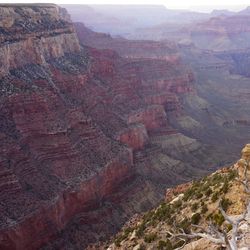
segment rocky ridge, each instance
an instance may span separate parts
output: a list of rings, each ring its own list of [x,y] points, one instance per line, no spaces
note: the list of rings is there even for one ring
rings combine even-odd
[[[135,217],[126,224],[121,232],[114,239],[114,243],[110,244],[106,249],[180,249],[180,247],[187,250],[218,249],[218,247],[226,247],[226,249],[231,249],[226,241],[221,244],[218,237],[217,243],[211,239],[216,238],[216,234],[210,234],[210,238],[202,236],[209,235],[209,226],[216,228],[217,232],[224,232],[229,241],[232,241],[232,230],[233,224],[242,214],[246,213],[244,218],[237,227],[236,232],[237,237],[235,249],[248,249],[249,245],[249,210],[248,206],[249,198],[249,193],[246,191],[244,181],[249,178],[249,173],[244,171],[249,171],[249,165],[250,143],[242,151],[242,158],[232,166],[221,169],[207,176],[200,180],[183,184],[167,190],[165,200],[156,208],[144,214]],[[229,220],[223,215],[220,209],[226,212]],[[193,235],[201,233],[201,236]],[[173,237],[173,235],[181,235],[177,237]]]

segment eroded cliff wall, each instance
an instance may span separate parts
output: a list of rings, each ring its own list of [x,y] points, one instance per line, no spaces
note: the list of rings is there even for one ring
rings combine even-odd
[[[1,24],[1,108],[1,159],[0,163],[1,187],[0,245],[2,249],[36,249],[51,239],[58,232],[63,229],[73,216],[82,211],[88,211],[90,207],[96,207],[102,199],[114,191],[118,185],[133,176],[133,167],[132,150],[116,141],[109,138],[88,116],[81,103],[79,92],[84,88],[92,74],[87,71],[87,58],[81,50],[72,25],[62,12],[60,8],[54,5],[14,6],[0,6],[2,19]]]
[[[0,130],[1,145],[0,168],[0,249],[36,249],[45,245],[45,249],[60,247],[85,247],[90,242],[100,240],[116,230],[132,214],[149,208],[160,199],[166,186],[200,175],[205,172],[202,165],[196,168],[197,155],[200,159],[207,153],[198,141],[182,135],[170,125],[170,115],[177,117],[183,112],[182,95],[189,93],[196,95],[193,86],[194,77],[192,71],[184,65],[174,44],[120,41],[115,47],[116,41],[112,42],[116,51],[95,46],[94,41],[99,42],[98,38],[93,39],[92,49],[81,40],[81,46],[73,26],[64,10],[54,5],[0,5],[0,12],[3,17],[0,21],[0,50],[2,55],[0,65],[0,105],[1,109]],[[183,163],[183,155],[190,155],[190,162]],[[100,228],[105,228],[104,233],[97,233]],[[95,226],[90,224],[93,220],[97,222]],[[110,220],[116,221],[110,226]]]

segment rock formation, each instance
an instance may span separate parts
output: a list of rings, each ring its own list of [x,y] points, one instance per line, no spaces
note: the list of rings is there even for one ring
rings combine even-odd
[[[239,182],[238,176],[241,172],[240,168],[236,172],[235,165],[241,165],[238,161],[234,166],[226,167],[207,176],[200,180],[183,184],[171,189],[167,189],[165,200],[159,206],[148,212],[127,223],[124,227],[108,245],[110,250],[127,249],[138,249],[142,248],[149,249],[178,249],[193,250],[216,249],[219,247],[226,247],[226,249],[247,249],[249,246],[249,234],[250,230],[249,223],[250,219],[249,214],[250,209],[249,196],[249,184],[246,178],[248,174]],[[249,159],[249,143],[242,151],[242,157]]]
[[[249,178],[249,174],[247,174],[247,172],[250,168],[249,161],[250,163],[250,144],[246,144],[246,145],[242,150],[242,158],[239,160],[235,166],[238,172],[240,180],[244,180],[245,178]]]
[[[213,125],[221,122],[220,116],[206,118],[211,109],[204,100],[198,96],[194,87],[195,77],[190,67],[184,64],[177,46],[171,42],[157,42],[129,41],[125,39],[114,39],[106,35],[94,33],[77,23],[77,34],[65,10],[55,5],[48,4],[28,5],[1,5],[0,36],[0,108],[0,136],[1,140],[0,173],[0,249],[31,249],[84,248],[90,243],[105,239],[110,234],[114,234],[126,220],[135,213],[151,208],[163,197],[165,187],[203,175],[213,168],[210,166],[222,158],[219,153],[211,158],[207,157],[212,150],[200,140],[187,136],[192,133],[197,135],[205,124]],[[196,110],[194,118],[187,112],[191,105]],[[209,136],[217,127],[211,126],[212,130],[204,130]],[[180,131],[189,128],[185,136]],[[196,102],[188,102],[190,95]]]
[[[164,58],[152,55],[151,58],[123,58],[114,51],[80,46],[73,26],[64,10],[54,5],[0,5],[0,12],[4,17],[1,21],[1,63],[0,102],[1,110],[0,133],[1,140],[0,181],[1,188],[0,195],[0,249],[36,249],[56,239],[54,247],[58,244],[71,244],[66,231],[72,229],[73,225],[79,225],[73,229],[77,241],[73,243],[83,247],[91,241],[95,241],[101,236],[93,236],[96,229],[82,229],[86,238],[77,238],[81,222],[76,216],[88,217],[84,225],[88,225],[93,215],[91,211],[102,209],[107,215],[107,222],[111,217],[117,220],[115,227],[107,229],[107,234],[117,229],[127,216],[152,206],[161,197],[160,188],[146,180],[152,170],[148,158],[149,154],[152,160],[160,154],[165,158],[164,162],[171,165],[171,158],[164,155],[160,147],[152,144],[149,136],[159,128],[162,135],[177,133],[169,124],[166,112],[170,111],[178,115],[181,109],[180,94],[193,91],[192,83],[193,79],[192,72],[181,63],[171,46],[164,47]],[[125,208],[126,202],[122,204],[120,196],[124,193],[123,200],[132,192],[136,194],[131,203],[137,200],[138,205],[131,209]],[[107,201],[121,206],[120,218],[116,209],[110,213],[106,205]],[[159,184],[158,175],[165,181],[161,171],[168,175],[161,162],[157,174],[152,177]],[[147,163],[145,170],[141,171],[136,168],[141,168]],[[145,192],[153,194],[145,198]],[[134,51],[139,47],[136,43]]]

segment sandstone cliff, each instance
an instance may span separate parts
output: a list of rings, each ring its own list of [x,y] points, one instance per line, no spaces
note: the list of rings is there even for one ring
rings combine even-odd
[[[2,18],[0,24],[0,49],[2,56],[0,60],[1,75],[0,86],[0,130],[1,146],[0,169],[0,249],[36,249],[41,247],[45,249],[84,248],[90,243],[105,239],[109,235],[116,232],[122,224],[134,213],[147,210],[157,203],[163,195],[166,186],[173,185],[207,173],[214,162],[221,160],[220,154],[210,158],[206,156],[212,152],[198,140],[182,134],[178,126],[181,118],[183,127],[202,129],[203,123],[192,118],[183,119],[186,109],[185,96],[196,98],[195,108],[200,108],[200,99],[196,95],[194,74],[190,68],[182,62],[177,46],[170,42],[161,43],[113,39],[107,35],[93,33],[81,25],[77,26],[79,41],[66,12],[55,5],[1,5],[0,10]]]
[[[5,249],[36,249],[55,240],[52,244],[52,249],[58,244],[71,244],[69,230],[73,229],[73,234],[77,239],[72,244],[83,247],[90,242],[102,238],[101,234],[94,235],[96,228],[88,229],[80,227],[82,220],[78,220],[77,216],[86,218],[84,225],[90,225],[93,210],[100,218],[102,213],[95,212],[100,209],[107,214],[106,221],[102,226],[107,227],[109,218],[117,219],[117,224],[112,228],[107,228],[103,237],[117,229],[126,217],[137,211],[149,208],[160,199],[162,189],[147,179],[149,164],[144,171],[139,170],[146,164],[149,153],[153,159],[160,153],[171,166],[175,161],[163,154],[160,146],[151,145],[149,137],[157,129],[161,129],[163,135],[177,133],[169,126],[166,111],[170,110],[178,114],[181,109],[178,94],[193,91],[192,85],[193,77],[191,71],[186,69],[176,56],[172,57],[172,46],[168,47],[163,58],[156,56],[138,61],[137,58],[122,58],[116,52],[109,50],[101,50],[80,46],[73,26],[64,10],[54,5],[0,5],[1,18],[1,83],[0,101],[1,109],[0,134],[1,138],[0,179],[1,190],[0,195],[1,200],[0,211],[0,248]],[[137,202],[133,209],[120,200],[130,196],[131,203]],[[121,204],[121,209],[115,208],[108,212],[106,203]],[[153,180],[157,182],[157,176],[161,176],[162,171],[169,175],[160,162],[160,168]],[[80,232],[84,232],[85,238],[76,237]],[[145,198],[144,193],[152,194]],[[141,65],[145,66],[143,71]]]
[[[87,60],[79,45],[73,26],[57,6],[52,5],[12,6],[1,6],[1,12],[4,17],[1,24],[1,66],[1,175],[1,205],[0,232],[1,238],[0,245],[2,249],[36,249],[54,237],[78,212],[87,211],[92,207],[96,207],[103,198],[112,192],[118,184],[133,176],[132,165],[132,150],[107,137],[86,114],[81,106],[74,103],[69,93],[81,90],[88,79],[86,71]]]

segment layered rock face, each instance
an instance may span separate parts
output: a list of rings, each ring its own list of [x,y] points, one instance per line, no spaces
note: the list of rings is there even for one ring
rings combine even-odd
[[[72,25],[65,11],[54,5],[0,5],[1,18],[1,83],[0,99],[1,107],[0,134],[1,139],[0,182],[1,187],[0,196],[0,249],[36,249],[57,238],[63,244],[71,244],[67,233],[72,227],[72,221],[78,225],[73,231],[78,236],[81,222],[75,216],[91,216],[90,212],[100,208],[106,211],[105,203],[120,204],[122,217],[117,214],[116,209],[108,214],[107,221],[111,218],[117,219],[117,223],[113,229],[109,228],[104,236],[119,226],[127,216],[152,206],[159,198],[158,189],[145,181],[151,169],[147,169],[139,176],[140,169],[147,160],[147,155],[153,152],[152,157],[157,156],[161,151],[160,147],[151,145],[150,134],[159,129],[166,135],[173,130],[169,125],[167,112],[178,114],[181,110],[180,94],[193,91],[192,85],[193,77],[191,71],[181,63],[178,53],[169,46],[164,47],[164,55],[150,52],[146,58],[141,58],[142,50],[133,58],[132,51],[137,51],[138,45],[132,43],[132,49],[124,59],[112,50],[101,50],[80,46]],[[83,228],[86,239],[78,239],[73,243],[83,247],[91,241],[97,240],[100,235],[92,236],[96,229],[87,230]],[[142,193],[131,199],[131,205],[136,200],[138,204],[133,209],[129,208],[121,201],[137,190]],[[153,193],[146,198],[142,195],[147,192]],[[130,184],[125,189],[123,183]],[[149,48],[145,44],[145,52]],[[172,162],[165,156],[167,162]],[[119,191],[123,198],[119,198]],[[65,234],[60,236],[64,230]]]
[[[85,45],[101,49],[111,49],[116,51],[120,55],[124,57],[131,58],[147,58],[168,59],[174,61],[180,60],[180,56],[178,53],[177,47],[175,43],[168,41],[162,43],[154,41],[130,40],[121,37],[119,38],[114,38],[107,34],[94,32],[86,27],[83,23],[76,23],[74,24],[79,39],[81,43]]]
[[[122,223],[133,214],[152,207],[164,194],[165,187],[204,174],[221,157],[207,158],[209,151],[196,139],[180,133],[180,131],[200,131],[209,119],[209,124],[213,124],[210,119],[204,117],[207,112],[206,106],[196,95],[194,74],[182,61],[178,47],[170,42],[131,41],[124,39],[114,39],[104,34],[94,33],[81,24],[76,24],[77,34],[65,11],[54,5],[1,5],[0,11],[4,17],[1,21],[1,42],[0,121],[1,154],[0,163],[0,249],[36,249],[41,247],[45,249],[84,248],[91,242],[105,239],[109,234],[117,231]],[[191,104],[198,115],[193,118],[184,112]],[[187,102],[191,95],[197,102]],[[200,119],[200,107],[203,112]]]
[[[0,23],[1,29],[0,39],[1,45],[1,66],[0,70],[1,76],[7,73],[11,69],[18,68],[28,64],[43,64],[50,58],[54,58],[63,56],[67,53],[79,52],[80,48],[78,43],[72,26],[69,21],[69,17],[61,14],[58,6],[49,5],[43,6],[27,6],[26,8],[22,8],[19,6],[15,6],[1,5],[1,19]]]
[[[103,198],[111,193],[122,182],[128,179],[133,175],[132,164],[132,150],[107,137],[101,129],[84,113],[83,108],[72,100],[74,92],[84,89],[88,76],[86,69],[87,59],[80,50],[80,46],[76,37],[72,24],[60,14],[61,9],[53,5],[17,6],[1,6],[1,12],[5,17],[1,24],[2,39],[1,48],[2,53],[1,88],[1,194],[0,243],[1,249],[36,249],[50,240],[52,236],[64,228],[71,218],[79,212],[88,211],[90,207],[96,207]],[[75,101],[81,103],[81,98]]]
[[[249,43],[250,32],[249,31],[249,23],[250,19],[249,10],[236,13],[223,13],[215,12],[208,15],[202,20],[193,20],[188,24],[183,20],[180,22],[166,22],[156,26],[146,27],[143,29],[139,29],[135,32],[128,34],[126,37],[130,39],[143,39],[148,40],[163,41],[166,39],[187,45],[194,44],[197,48],[205,50],[221,51],[230,50],[248,49],[250,44]],[[183,12],[182,17],[186,15]]]
[[[239,15],[216,17],[212,18],[205,22],[196,24],[190,29],[190,33],[191,39],[199,48],[206,49],[210,49],[218,51],[230,50],[237,49],[242,48],[240,49],[245,49],[249,47],[249,42],[250,32],[249,27],[250,15],[243,15],[237,14]]]

